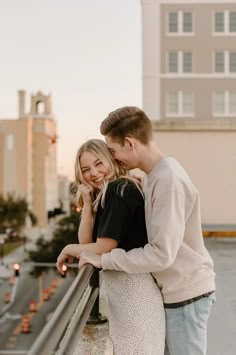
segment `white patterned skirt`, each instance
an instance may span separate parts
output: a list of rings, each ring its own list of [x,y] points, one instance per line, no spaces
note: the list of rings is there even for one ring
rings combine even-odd
[[[103,276],[104,284],[107,295],[109,307],[109,331],[113,344],[115,355],[163,355],[165,343],[165,316],[162,296],[158,286],[150,274],[129,274],[124,272],[107,270],[103,272]]]

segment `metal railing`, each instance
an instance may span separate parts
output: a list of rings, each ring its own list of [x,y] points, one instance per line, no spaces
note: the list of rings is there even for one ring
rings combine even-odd
[[[95,323],[104,322],[106,318],[101,318],[99,312],[99,270],[94,268],[92,265],[85,265],[79,272],[74,281],[49,320],[27,353],[27,355],[43,355],[47,354],[66,355],[72,355],[79,338],[81,335],[85,325],[88,320]]]

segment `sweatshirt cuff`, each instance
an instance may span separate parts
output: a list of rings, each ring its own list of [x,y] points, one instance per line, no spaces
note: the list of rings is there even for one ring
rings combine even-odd
[[[105,253],[101,255],[101,265],[103,270],[111,269],[110,268],[110,253]]]

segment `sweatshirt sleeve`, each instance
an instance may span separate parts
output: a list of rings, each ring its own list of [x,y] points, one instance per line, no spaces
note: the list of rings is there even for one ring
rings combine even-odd
[[[102,255],[101,261],[103,269],[122,271],[129,273],[140,273],[159,272],[171,266],[174,262],[179,249],[183,241],[186,216],[186,204],[184,196],[173,188],[152,201],[152,214],[149,218],[149,225],[147,226],[149,243],[142,248],[133,249],[127,252],[121,249],[115,249],[108,253]]]

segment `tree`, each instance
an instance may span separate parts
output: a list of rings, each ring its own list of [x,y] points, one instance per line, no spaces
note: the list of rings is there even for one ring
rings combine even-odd
[[[38,262],[45,262],[56,263],[57,258],[61,251],[67,244],[71,244],[78,243],[78,236],[77,238],[79,224],[80,220],[80,216],[76,212],[72,211],[71,215],[63,218],[58,223],[52,239],[51,241],[45,241],[43,237],[39,238],[36,244],[37,246],[37,250],[29,251],[29,257],[31,261]],[[31,274],[37,278],[43,271],[47,271],[47,268],[39,267],[41,268],[35,267]]]
[[[34,213],[30,210],[28,210],[28,214],[31,222],[33,226],[36,225],[38,220]]]
[[[29,212],[28,210],[28,206],[27,202],[24,198],[20,197],[16,197],[14,194],[8,193],[5,199],[4,195],[0,195],[0,229],[4,231],[7,228],[11,228],[17,231],[21,231],[20,230],[25,224],[25,219]]]

